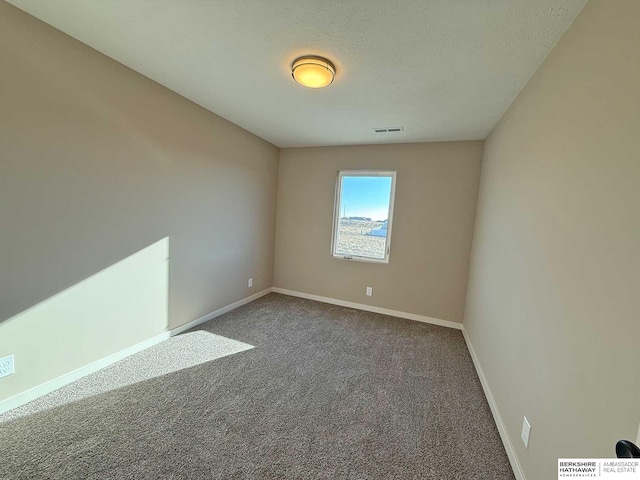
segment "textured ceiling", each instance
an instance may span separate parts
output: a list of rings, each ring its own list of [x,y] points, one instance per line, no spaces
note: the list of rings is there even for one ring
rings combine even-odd
[[[280,147],[484,139],[588,0],[197,0],[11,0],[9,2],[105,54]],[[336,81],[327,89],[315,90],[299,86],[289,77],[291,60],[305,54],[326,55],[337,67]],[[374,134],[373,127],[404,126],[404,133]]]

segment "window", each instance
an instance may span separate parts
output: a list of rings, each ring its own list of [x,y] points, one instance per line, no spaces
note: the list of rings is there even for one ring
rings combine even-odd
[[[387,263],[389,258],[395,183],[396,172],[380,171],[341,171],[338,175],[335,204],[332,249],[332,256],[348,259]]]

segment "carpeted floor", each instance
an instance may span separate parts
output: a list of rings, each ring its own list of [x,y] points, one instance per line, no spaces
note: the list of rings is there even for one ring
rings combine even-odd
[[[4,413],[0,414],[0,424],[21,417],[29,416],[39,412],[81,400],[110,391],[214,360],[229,355],[253,348],[253,346],[201,330],[197,330],[176,336],[132,355],[126,358],[26,404]]]
[[[308,479],[514,479],[510,466],[460,331],[276,294],[271,294],[197,328],[255,346],[251,349],[0,424],[0,478],[101,479],[264,479],[275,478]]]

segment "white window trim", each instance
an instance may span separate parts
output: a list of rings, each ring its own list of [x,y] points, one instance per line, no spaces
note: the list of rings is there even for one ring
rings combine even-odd
[[[366,170],[345,170],[338,172],[336,183],[334,202],[334,208],[331,249],[330,253],[333,258],[341,259],[351,261],[382,264],[388,264],[391,250],[391,243],[395,196],[396,176],[396,171]],[[385,246],[385,255],[384,259],[377,259],[369,257],[353,256],[348,256],[334,253],[337,242],[338,227],[338,222],[340,218],[340,208],[342,193],[342,176],[359,176],[368,177],[383,176],[392,178],[389,207],[387,222],[387,234]]]

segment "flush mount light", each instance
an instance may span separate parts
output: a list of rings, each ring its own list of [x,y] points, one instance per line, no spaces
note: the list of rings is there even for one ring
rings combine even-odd
[[[335,67],[331,62],[324,58],[316,56],[303,56],[295,60],[292,65],[292,76],[296,82],[304,86],[312,88],[321,88],[327,86],[333,82],[335,75]]]

